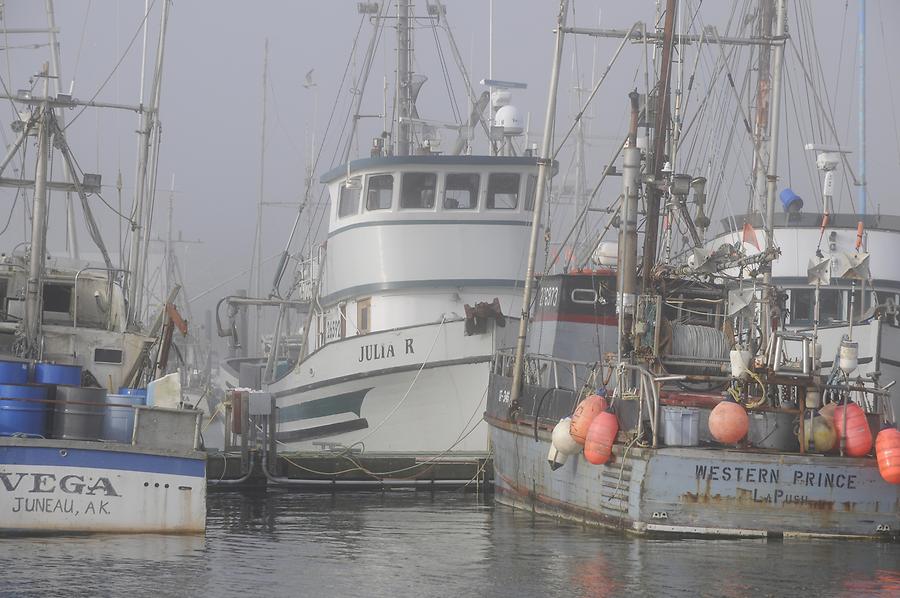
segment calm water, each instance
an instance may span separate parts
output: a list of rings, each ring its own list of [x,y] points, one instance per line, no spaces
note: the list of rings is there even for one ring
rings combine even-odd
[[[643,540],[538,518],[470,496],[453,493],[392,492],[335,495],[288,493],[262,495],[214,494],[210,498],[206,537],[149,536],[86,536],[0,539],[0,595],[7,596],[346,596],[641,596],[900,596],[900,546],[858,542],[778,541]]]

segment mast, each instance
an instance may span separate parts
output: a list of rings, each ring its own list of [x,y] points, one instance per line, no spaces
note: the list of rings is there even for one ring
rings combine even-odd
[[[523,295],[518,337],[516,341],[515,359],[510,400],[511,408],[516,406],[521,392],[524,355],[537,250],[540,236],[540,219],[552,162],[552,142],[560,66],[562,58],[565,26],[568,8],[568,0],[561,0],[557,23],[555,53],[548,93],[548,99],[541,152],[538,162],[539,168],[530,239],[527,267]]]
[[[410,121],[412,101],[411,78],[412,48],[409,22],[412,0],[398,0],[398,58],[397,81],[398,125],[398,146],[397,155],[406,156],[412,154],[412,130]]]
[[[657,87],[657,117],[655,125],[653,153],[651,157],[655,182],[660,181],[662,169],[665,163],[665,152],[667,132],[670,118],[670,92],[671,60],[674,32],[674,22],[677,0],[667,0],[659,81]],[[647,291],[656,255],[658,239],[660,203],[662,192],[654,183],[647,186],[647,211],[642,272],[642,290]]]
[[[762,163],[760,149],[766,141],[769,128],[769,108],[771,84],[771,48],[759,47],[758,64],[754,142],[757,149],[753,155],[754,201],[758,201],[758,205],[762,205],[765,200],[767,191],[766,184],[766,165]],[[774,0],[759,0],[759,12],[760,16],[758,34],[760,38],[771,36],[774,20]]]
[[[162,72],[169,5],[172,0],[163,0],[154,77],[151,89],[152,115],[151,127],[148,131],[147,145],[150,151],[148,163],[145,167],[146,200],[144,214],[144,224],[143,251],[139,252],[142,258],[138,261],[138,280],[137,313],[143,308],[145,280],[149,253],[150,232],[155,204],[156,178],[161,129],[159,119],[159,108],[161,96]]]
[[[152,114],[147,111],[140,111],[138,118],[139,129],[137,161],[135,171],[135,194],[130,219],[130,242],[127,269],[128,284],[127,288],[128,320],[129,325],[136,324],[138,320],[137,299],[139,295],[137,279],[138,262],[140,258],[141,239],[143,232],[142,224],[143,204],[143,186],[146,175],[147,154],[149,149],[149,120]],[[149,0],[145,0],[143,31],[140,86],[139,91],[139,103],[143,108],[147,44],[147,29],[146,16],[149,12]]]
[[[264,196],[266,133],[267,109],[267,80],[268,58],[268,38],[266,38],[264,48],[264,60],[262,78],[262,113],[261,136],[260,171],[258,192],[257,217],[253,251],[254,260],[251,265],[250,282],[251,293],[257,298],[261,298],[262,239],[262,223]],[[261,308],[258,304],[255,309],[255,323],[254,336],[255,342],[259,342],[261,312]]]
[[[859,187],[858,191],[859,211],[862,220],[865,221],[867,210],[866,152],[866,44],[865,40],[866,34],[866,0],[859,0],[858,29],[859,78],[858,99],[859,103],[858,136],[859,155],[858,157]]]
[[[39,108],[38,117],[38,144],[33,205],[29,271],[26,288],[25,319],[26,350],[29,357],[39,357],[42,313],[42,283],[46,251],[47,189],[47,172],[49,157],[50,109],[48,94],[49,90],[49,64],[44,62],[40,76],[44,79],[44,98]]]
[[[775,201],[777,181],[777,161],[780,119],[780,95],[784,48],[784,44],[777,44],[774,49],[772,69],[773,73],[771,104],[769,150],[767,173],[766,231],[766,250],[771,251],[774,247],[774,231]],[[762,335],[760,348],[763,352],[768,341],[770,324],[771,319],[770,314],[773,296],[771,284],[771,267],[764,274],[764,282],[766,286],[766,299],[763,311],[765,319],[761,327]],[[776,37],[782,39],[785,33],[786,25],[785,0],[777,0],[776,13]]]
[[[54,89],[57,96],[60,92],[60,60],[53,0],[46,0],[45,5],[47,14],[50,45],[50,74],[54,79]],[[70,258],[78,259],[79,255],[73,200],[71,192],[66,191],[67,232],[67,249]],[[56,119],[61,129],[65,131],[65,114],[64,110],[55,111]],[[65,181],[70,184],[73,179],[73,175],[67,162],[64,162]]]
[[[173,235],[173,223],[175,191],[175,174],[172,173],[170,191],[168,200],[167,221],[167,233],[165,247],[165,293],[168,293],[173,287],[175,283],[174,266]]]

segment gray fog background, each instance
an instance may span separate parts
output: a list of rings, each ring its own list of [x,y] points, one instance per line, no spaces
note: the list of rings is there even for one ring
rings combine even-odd
[[[161,105],[164,135],[159,166],[154,236],[165,235],[165,216],[171,179],[175,178],[175,228],[185,239],[201,243],[178,245],[189,297],[203,296],[194,306],[195,317],[237,287],[247,287],[250,262],[259,192],[263,46],[269,40],[265,200],[272,202],[300,202],[312,148],[325,144],[316,174],[329,170],[337,132],[343,125],[353,73],[358,73],[372,27],[363,22],[355,55],[350,53],[361,21],[354,1],[256,1],[177,0],[170,11]],[[90,99],[124,56],[97,100],[136,104],[140,82],[142,0],[57,0],[55,4],[61,51],[61,86],[80,99]],[[897,213],[892,182],[900,162],[894,94],[900,92],[900,42],[892,34],[900,25],[900,2],[869,0],[868,181],[871,211]],[[494,0],[493,77],[528,83],[528,89],[514,95],[514,103],[530,117],[531,142],[539,142],[549,76],[557,2],[550,0]],[[815,32],[826,84],[842,146],[856,150],[856,1],[788,2],[792,29],[799,35],[799,9],[812,16],[807,30]],[[103,174],[105,200],[115,205],[117,172],[123,174],[125,210],[133,197],[137,118],[133,113],[86,110],[69,129],[69,140],[83,169]],[[588,185],[591,189],[626,127],[626,93],[643,82],[641,46],[628,44],[600,92],[588,120]],[[476,89],[489,72],[489,3],[485,0],[447,0],[447,16]],[[569,37],[562,77],[558,128],[567,128],[577,106],[573,92],[580,72],[581,85],[589,87],[608,62],[619,41],[580,38],[575,46]],[[47,35],[6,35],[1,39],[0,76],[10,91],[24,87],[48,56]],[[627,28],[638,19],[653,23],[657,2],[575,0],[570,25]],[[417,103],[424,118],[450,122],[451,115],[430,29],[418,29],[414,37],[419,59],[415,70],[431,75]],[[788,125],[780,162],[781,173],[813,210],[819,189],[811,158],[801,144],[831,139],[794,139]],[[392,82],[394,35],[386,34],[365,98],[363,113],[381,113],[383,76]],[[293,207],[265,208],[263,256],[271,256],[281,251],[297,209]],[[46,27],[44,1],[8,0],[0,3],[6,28]],[[745,211],[748,159],[746,137],[737,137],[744,149],[714,217],[728,210]],[[686,13],[723,30],[733,11],[731,2],[682,1]],[[27,238],[29,228],[20,198],[0,243],[4,251]],[[63,195],[53,194],[51,252],[65,254]],[[121,220],[97,201],[96,210],[108,246],[117,247]],[[154,0],[149,16],[148,64],[152,64],[162,0]],[[308,211],[295,250],[321,230],[315,204]],[[362,156],[381,127],[377,119],[365,120],[357,142]],[[5,145],[12,141],[10,104],[0,110]],[[617,181],[603,188],[595,204],[605,206],[618,195]],[[794,108],[809,105],[809,97],[784,108],[785,121],[805,119]],[[469,109],[447,50],[461,111]],[[10,214],[14,194],[1,190],[0,214]],[[851,210],[851,195],[841,182],[839,208]],[[338,106],[329,138],[322,139],[333,106]],[[83,231],[79,239],[82,255],[94,253]],[[561,173],[567,178],[571,170],[564,153]],[[267,286],[274,263],[270,261],[262,279]],[[33,177],[33,163],[25,162],[25,177]],[[451,132],[443,132],[444,146],[452,145]],[[206,291],[232,277],[236,279],[214,291]],[[683,69],[691,70],[693,58],[688,54]],[[351,75],[340,85],[347,64]],[[59,162],[53,172],[62,178]],[[737,2],[739,12],[749,2]]]

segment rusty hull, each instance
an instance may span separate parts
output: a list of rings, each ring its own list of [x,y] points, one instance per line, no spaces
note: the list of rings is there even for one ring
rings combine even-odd
[[[678,447],[654,449],[616,445],[613,458],[603,466],[592,465],[580,455],[571,456],[563,467],[552,472],[547,461],[551,435],[540,430],[535,441],[533,426],[512,423],[487,416],[494,453],[496,501],[539,513],[644,535],[664,534],[739,537],[773,537],[796,536],[863,538],[897,541],[900,528],[900,485],[889,485],[881,479],[874,459],[737,450],[714,447]]]

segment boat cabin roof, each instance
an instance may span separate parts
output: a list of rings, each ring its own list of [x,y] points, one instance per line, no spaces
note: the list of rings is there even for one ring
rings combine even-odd
[[[864,221],[865,229],[869,231],[876,230],[900,232],[900,216],[894,215],[869,214],[864,217],[851,213],[829,214],[828,229],[856,229],[859,221]],[[815,213],[783,213],[775,213],[774,228],[820,228],[822,221],[822,215]],[[723,234],[739,231],[745,222],[749,222],[754,228],[760,230],[764,228],[763,218],[762,214],[756,213],[749,216],[721,219],[722,229]]]
[[[538,158],[531,156],[518,157],[504,156],[449,156],[433,154],[429,155],[377,157],[355,160],[333,169],[322,175],[320,179],[320,183],[327,184],[360,172],[376,170],[400,170],[407,166],[416,167],[429,167],[433,169],[456,166],[471,167],[477,167],[482,171],[502,170],[512,168],[536,167],[538,163]],[[559,165],[554,161],[553,171],[555,175]]]

